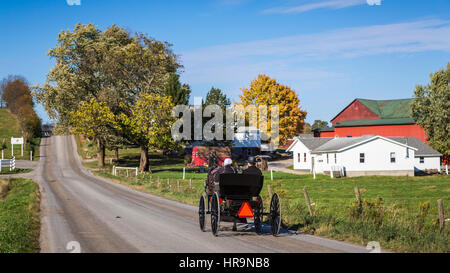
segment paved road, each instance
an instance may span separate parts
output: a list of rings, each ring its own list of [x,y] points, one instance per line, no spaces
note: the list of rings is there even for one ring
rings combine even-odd
[[[213,237],[210,232],[203,232],[199,230],[195,207],[136,191],[94,176],[82,166],[76,151],[74,137],[60,136],[54,136],[42,139],[41,160],[32,176],[40,183],[42,198],[42,217],[41,246],[42,252],[69,252],[66,248],[69,242],[76,241],[80,244],[82,252],[367,252],[364,247],[311,236],[284,231],[278,238],[268,234],[268,227],[264,227],[267,235],[256,235],[251,224],[238,226],[239,232],[231,232],[231,224],[225,222],[218,237]]]

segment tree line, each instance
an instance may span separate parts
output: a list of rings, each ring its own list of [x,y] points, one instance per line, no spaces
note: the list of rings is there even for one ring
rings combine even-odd
[[[25,144],[33,138],[40,137],[41,135],[41,121],[34,109],[34,104],[30,88],[25,78],[21,76],[10,75],[1,81],[0,90],[2,101],[13,115],[17,118],[23,135]]]
[[[190,85],[180,83],[181,65],[177,55],[173,52],[169,43],[160,41],[141,33],[131,33],[122,27],[113,25],[102,31],[93,24],[77,24],[73,30],[62,31],[57,37],[57,45],[46,53],[56,62],[54,66],[47,75],[43,85],[33,87],[35,99],[43,105],[49,117],[57,121],[57,127],[70,133],[83,134],[96,142],[98,155],[98,167],[104,167],[105,149],[116,150],[116,155],[119,148],[128,145],[139,145],[141,152],[139,168],[141,172],[149,171],[148,152],[152,149],[180,149],[180,143],[175,143],[171,136],[171,126],[176,119],[172,115],[172,110],[175,105],[188,104],[191,92]],[[284,127],[279,129],[284,139],[302,131],[306,112],[300,110],[298,96],[293,90],[264,75],[259,75],[248,89],[243,90],[241,105],[283,103],[281,118]],[[213,87],[207,95],[203,105],[216,104],[223,107],[231,104],[231,100],[219,89]]]

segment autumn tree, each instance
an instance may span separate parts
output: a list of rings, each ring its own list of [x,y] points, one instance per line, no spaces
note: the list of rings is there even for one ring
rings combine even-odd
[[[97,147],[98,157],[104,159],[106,143],[109,135],[115,135],[120,128],[115,116],[105,102],[99,102],[93,98],[88,102],[81,102],[80,105],[76,111],[69,113],[72,126],[71,133],[83,135],[94,138],[97,142]],[[99,167],[105,167],[102,163]],[[104,162],[102,159],[100,163]]]
[[[286,140],[295,136],[302,132],[304,125],[304,120],[306,116],[306,112],[301,109],[297,93],[291,88],[276,82],[276,80],[265,75],[258,75],[251,83],[249,88],[243,88],[240,97],[241,101],[239,104],[244,106],[255,105],[256,107],[260,106],[279,105],[279,141],[281,145],[285,143]],[[271,116],[270,107],[268,107],[268,130],[270,130]]]
[[[150,149],[154,149],[172,147],[176,146],[171,135],[171,126],[175,120],[175,119],[172,115],[173,104],[170,97],[164,96],[157,93],[142,93],[132,109],[130,118],[124,115],[125,114],[120,115],[123,124],[126,124],[129,131],[129,135],[133,138],[134,143],[137,143],[141,149],[139,172],[144,172],[149,171],[149,166],[148,153]]]
[[[2,94],[2,99],[11,113],[18,119],[24,140],[25,146],[33,138],[41,136],[41,121],[34,109],[34,103],[31,94],[31,92],[26,79],[20,76],[9,76],[3,80],[1,84]]]
[[[170,49],[171,45],[165,42],[158,41],[141,33],[131,34],[123,28],[114,25],[102,31],[92,24],[77,24],[73,30],[62,31],[58,37],[56,46],[48,51],[48,55],[55,60],[55,65],[47,75],[47,81],[41,86],[35,87],[35,98],[42,103],[49,116],[57,121],[59,127],[75,127],[79,123],[73,120],[72,113],[77,112],[81,104],[93,100],[105,104],[115,116],[121,114],[130,115],[138,97],[144,92],[162,93],[171,73],[175,72],[180,66],[177,62],[175,54]],[[121,140],[129,139],[127,135],[105,135],[97,139],[100,151],[108,148],[115,149]],[[104,166],[104,157],[99,157],[98,166]]]
[[[445,69],[442,69],[430,75],[430,83],[425,85],[417,85],[414,94],[415,98],[410,108],[413,119],[422,127],[425,129],[429,143],[433,148],[445,155],[450,155],[450,68],[450,63],[448,63]]]

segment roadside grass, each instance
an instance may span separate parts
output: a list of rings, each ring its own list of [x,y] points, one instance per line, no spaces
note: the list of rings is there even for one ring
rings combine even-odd
[[[1,184],[8,185],[9,190],[6,196],[2,201],[0,198],[0,253],[32,253],[39,252],[39,236],[40,230],[39,207],[40,197],[38,185],[30,179],[16,178],[8,181],[0,180]]]
[[[286,228],[307,233],[365,245],[371,241],[379,242],[382,248],[400,252],[450,252],[450,230],[448,226],[440,233],[439,229],[437,200],[442,199],[445,205],[450,203],[450,177],[446,175],[439,175],[415,177],[400,177],[372,176],[349,178],[338,178],[332,179],[328,176],[318,174],[314,180],[312,175],[302,175],[278,172],[273,173],[274,181],[270,180],[270,172],[264,172],[265,184],[261,193],[266,212],[270,202],[268,186],[280,195],[282,204],[283,224]],[[172,159],[152,153],[151,158],[152,174],[139,174],[137,178],[131,170],[127,178],[125,171],[120,171],[118,176],[112,176],[112,166],[108,164],[105,169],[93,171],[95,174],[142,191],[147,192],[196,206],[203,191],[206,173],[200,173],[198,169],[186,167],[185,181],[182,178],[184,166],[180,159]],[[303,188],[307,189],[314,213],[310,216],[304,198]],[[362,198],[362,208],[358,209],[354,191],[355,186],[359,188]],[[121,165],[119,166],[138,166],[138,161]],[[189,188],[189,182],[192,178],[192,188]],[[177,179],[181,184],[178,192]],[[170,181],[170,189],[167,183],[168,177]],[[156,186],[159,177],[160,187]]]
[[[1,173],[0,171],[0,176],[2,175],[15,174],[24,173],[28,173],[32,171],[32,169],[25,169],[15,168],[15,169],[10,171],[9,168],[2,168]]]
[[[4,151],[4,159],[8,159],[12,158],[11,151],[11,137],[22,137],[22,134],[18,120],[12,115],[8,109],[2,108],[0,111],[0,145],[4,140],[7,147]],[[23,156],[21,156],[21,149],[20,145],[14,145],[14,155],[17,160],[29,160],[30,156],[30,151],[33,151],[33,161],[39,160],[39,150],[40,138],[33,138],[30,142],[25,145],[24,146]],[[0,155],[1,157],[1,150]]]

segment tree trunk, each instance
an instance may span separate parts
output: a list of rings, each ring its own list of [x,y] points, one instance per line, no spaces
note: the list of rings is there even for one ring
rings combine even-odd
[[[149,171],[148,151],[148,150],[146,147],[142,146],[141,145],[141,150],[140,163],[139,170],[141,173]]]
[[[99,140],[97,140],[97,144],[98,160],[98,167],[100,168],[104,168],[105,164],[105,147],[101,141]]]
[[[119,159],[119,148],[115,148],[115,159],[117,163]]]

